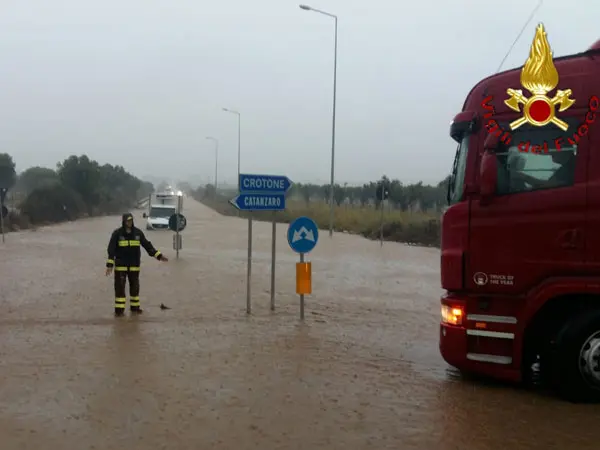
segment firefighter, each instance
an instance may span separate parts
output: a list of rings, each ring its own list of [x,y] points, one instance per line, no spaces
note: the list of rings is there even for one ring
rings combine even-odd
[[[144,248],[149,255],[163,262],[167,262],[168,258],[154,248],[151,242],[147,240],[143,232],[134,226],[133,217],[129,212],[122,215],[122,226],[112,233],[108,246],[108,258],[106,264],[106,276],[110,276],[114,267],[115,313],[116,317],[124,315],[126,304],[126,294],[125,290],[127,279],[129,280],[130,306],[131,313],[136,314],[143,313],[140,304],[139,292],[140,286],[139,281],[141,257],[140,246]]]

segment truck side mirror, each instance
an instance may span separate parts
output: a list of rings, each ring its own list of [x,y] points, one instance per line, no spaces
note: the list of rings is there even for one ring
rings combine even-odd
[[[496,193],[498,164],[496,154],[490,150],[486,150],[483,155],[480,167],[480,199],[482,204],[487,204]]]
[[[144,211],[143,216],[143,218],[146,219],[147,217],[147,215]]]

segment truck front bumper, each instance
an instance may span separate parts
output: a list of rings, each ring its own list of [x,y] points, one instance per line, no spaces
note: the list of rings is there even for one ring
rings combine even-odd
[[[470,340],[480,339],[476,336],[467,336],[467,328],[466,301],[458,299],[452,296],[444,295],[441,300],[442,308],[442,319],[440,324],[439,345],[440,352],[444,360],[449,364],[464,372],[478,374],[504,380],[517,382],[521,381],[521,370],[512,364],[512,358],[495,356],[494,355],[477,353],[470,350]],[[452,317],[448,317],[448,307],[460,315],[462,320],[459,324],[447,323],[453,321]]]

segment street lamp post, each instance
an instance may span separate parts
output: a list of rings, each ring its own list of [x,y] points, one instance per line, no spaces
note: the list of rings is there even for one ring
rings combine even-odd
[[[330,210],[329,233],[330,239],[333,235],[334,209],[334,175],[335,153],[336,116],[337,65],[337,53],[338,31],[338,18],[336,15],[317,9],[313,8],[307,5],[299,5],[300,8],[307,11],[313,11],[325,15],[334,19],[335,32],[334,35],[334,57],[333,80],[333,98],[332,121],[331,153],[331,171],[329,199],[330,205]]]
[[[251,280],[252,246],[252,212],[248,216],[248,247],[247,264],[247,284],[246,307],[247,314],[250,314],[251,310]],[[240,192],[240,167],[241,145],[241,114],[237,111],[222,107],[223,111],[237,115],[238,119],[238,192]],[[238,208],[238,218],[241,214],[241,210]]]
[[[209,136],[205,139],[213,141],[215,144],[215,169],[214,180],[215,192],[215,196],[217,195],[218,183],[218,157],[219,143],[218,139],[217,139],[213,137]]]
[[[238,168],[237,172],[238,176],[238,191],[239,189],[239,183],[240,167],[241,145],[241,114],[237,111],[226,108],[223,108],[223,111],[231,113],[237,115],[238,119],[238,160],[237,162]]]

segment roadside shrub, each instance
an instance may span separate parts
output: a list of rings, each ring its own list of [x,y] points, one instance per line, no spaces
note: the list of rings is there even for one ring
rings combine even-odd
[[[430,219],[425,221],[405,223],[397,221],[388,222],[383,224],[382,231],[379,226],[371,228],[360,234],[367,238],[376,240],[380,238],[381,230],[383,235],[384,240],[399,242],[425,246],[439,247],[440,243],[440,221],[437,219]]]
[[[71,189],[61,184],[56,184],[34,189],[26,198],[21,207],[21,212],[28,217],[32,224],[53,223],[71,220],[75,220],[88,210],[80,195]]]
[[[13,210],[11,210],[5,220],[5,231],[18,231],[22,229],[26,229],[30,227],[30,222],[28,217]]]

